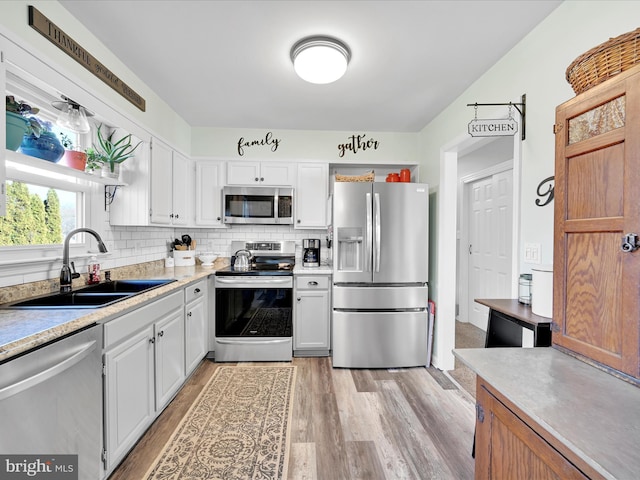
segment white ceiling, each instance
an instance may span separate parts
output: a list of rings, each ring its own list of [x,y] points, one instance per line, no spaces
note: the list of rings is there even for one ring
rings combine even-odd
[[[416,132],[425,126],[560,4],[562,0],[524,0],[306,1],[127,0],[61,0],[61,4],[91,31],[136,74],[192,126],[281,129]],[[348,44],[353,54],[346,76],[333,84],[315,85],[304,82],[294,74],[289,55],[292,45],[302,37],[321,34],[337,37]]]

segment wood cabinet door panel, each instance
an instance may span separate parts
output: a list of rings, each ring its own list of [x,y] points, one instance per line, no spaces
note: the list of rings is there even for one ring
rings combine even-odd
[[[640,251],[626,252],[621,250],[622,238],[627,234],[640,234],[640,201],[636,198],[640,179],[640,136],[636,133],[640,126],[640,72],[611,80],[559,106],[556,111],[556,166],[555,189],[554,276],[554,321],[553,344],[569,350],[636,378],[640,377],[638,357],[640,334]]]
[[[475,480],[496,479],[584,479],[588,478],[572,463],[550,445],[532,429],[488,391],[478,380],[477,401],[483,419],[476,422],[476,461]]]

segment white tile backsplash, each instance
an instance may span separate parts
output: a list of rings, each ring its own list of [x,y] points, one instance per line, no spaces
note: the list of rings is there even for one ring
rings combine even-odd
[[[229,256],[236,252],[230,252],[231,241],[254,240],[292,240],[296,242],[296,256],[299,261],[302,254],[302,238],[321,238],[321,259],[325,260],[331,255],[326,246],[327,229],[313,230],[297,230],[291,226],[272,226],[236,225],[222,229],[177,229],[158,227],[113,227],[106,223],[100,226],[100,234],[109,249],[107,254],[98,256],[102,271],[114,268],[164,259],[170,255],[170,243],[184,234],[188,234],[197,241],[196,251],[211,251],[223,256]],[[11,286],[41,280],[57,278],[61,267],[61,262],[57,260],[44,260],[30,265],[3,266],[0,270],[0,286]],[[85,272],[90,256],[84,256],[76,258],[72,257],[78,272]]]

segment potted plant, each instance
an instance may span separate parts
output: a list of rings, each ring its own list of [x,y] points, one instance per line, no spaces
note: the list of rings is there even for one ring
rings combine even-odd
[[[64,153],[64,148],[55,134],[51,130],[53,125],[49,122],[33,116],[28,118],[27,132],[23,135],[20,151],[25,154],[31,156],[55,163],[61,159]]]
[[[83,151],[74,148],[74,144],[67,134],[61,133],[61,143],[65,151],[61,160],[60,164],[64,165],[77,170],[84,171],[87,163],[87,154]]]
[[[10,150],[15,151],[19,148],[22,141],[23,135],[26,133],[29,122],[25,115],[34,115],[38,113],[39,109],[33,107],[22,101],[17,101],[14,96],[6,95],[6,148]]]
[[[134,155],[134,152],[143,141],[138,142],[135,146],[132,146],[132,134],[127,135],[115,142],[114,138],[115,131],[110,133],[107,137],[103,136],[101,129],[102,125],[97,128],[97,136],[99,145],[97,148],[94,144],[94,147],[100,155],[106,172],[102,171],[108,176],[114,178],[118,178],[119,174],[119,165]]]
[[[96,151],[93,147],[90,147],[85,150],[86,156],[86,165],[85,172],[92,174],[101,169],[104,165],[103,156]]]

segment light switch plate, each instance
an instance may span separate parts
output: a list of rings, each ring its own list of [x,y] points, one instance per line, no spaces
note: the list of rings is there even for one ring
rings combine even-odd
[[[541,245],[538,243],[524,243],[524,260],[526,263],[541,264]]]

